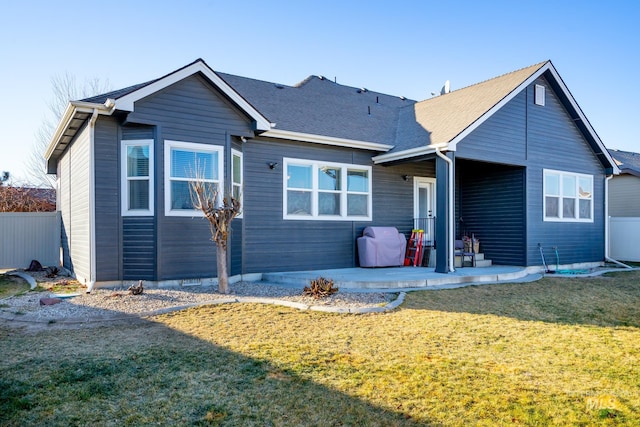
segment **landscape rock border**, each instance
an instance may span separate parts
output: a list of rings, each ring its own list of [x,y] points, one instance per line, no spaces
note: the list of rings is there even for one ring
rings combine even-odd
[[[350,307],[307,305],[307,304],[273,298],[249,297],[236,297],[224,299],[218,299],[189,304],[179,305],[133,314],[129,313],[99,314],[92,316],[85,316],[78,318],[24,319],[21,314],[0,311],[0,319],[6,321],[27,324],[49,324],[80,325],[92,323],[138,319],[142,319],[207,305],[216,305],[236,303],[254,303],[276,305],[294,308],[302,311],[306,310],[330,313],[345,314],[357,314],[382,313],[394,310],[404,302],[406,292],[400,292],[397,298],[383,306],[367,307]]]

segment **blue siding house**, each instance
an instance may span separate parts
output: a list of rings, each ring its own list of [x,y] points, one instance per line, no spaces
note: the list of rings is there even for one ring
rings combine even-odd
[[[158,79],[87,99],[70,102],[46,152],[48,172],[57,174],[59,202],[63,220],[64,265],[92,287],[142,279],[163,284],[184,284],[216,278],[215,247],[210,240],[208,226],[191,207],[188,188],[197,167],[207,180],[242,199],[243,212],[233,223],[228,262],[232,278],[247,278],[267,272],[353,267],[358,266],[357,241],[366,226],[393,226],[408,235],[414,227],[426,228],[426,241],[435,244],[435,270],[443,274],[455,269],[454,240],[472,234],[481,241],[481,251],[497,265],[541,266],[538,245],[558,247],[567,265],[600,264],[605,258],[606,178],[620,171],[550,61],[544,62],[419,102],[366,89],[343,86],[321,76],[310,76],[294,87],[216,72],[200,59]]]

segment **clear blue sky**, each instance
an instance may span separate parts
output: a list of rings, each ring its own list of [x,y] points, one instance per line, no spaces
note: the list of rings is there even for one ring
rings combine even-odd
[[[607,147],[640,152],[640,140],[635,129],[640,121],[640,29],[640,2],[631,1],[445,1],[290,1],[112,1],[105,3],[81,1],[0,1],[0,114],[3,131],[0,140],[0,171],[7,170],[17,177],[25,177],[25,161],[32,149],[36,131],[48,113],[47,103],[51,98],[51,77],[69,72],[80,81],[97,77],[108,81],[114,90],[164,75],[200,57],[216,70],[284,84],[295,84],[311,74],[322,74],[344,84],[422,100],[439,90],[447,78],[454,90],[550,58],[593,126]]]

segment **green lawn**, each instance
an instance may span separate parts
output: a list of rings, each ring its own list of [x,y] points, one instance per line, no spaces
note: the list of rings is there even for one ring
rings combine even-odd
[[[53,329],[41,332],[0,329],[0,425],[274,425],[328,426],[485,425],[640,425],[640,272],[626,272],[593,279],[549,278],[530,284],[490,285],[451,290],[410,293],[402,306],[392,313],[367,315],[342,315],[300,311],[268,305],[242,304],[200,307],[134,324],[71,330]]]
[[[0,305],[2,298],[6,298],[28,292],[30,288],[29,284],[23,279],[19,277],[5,274],[0,274]]]

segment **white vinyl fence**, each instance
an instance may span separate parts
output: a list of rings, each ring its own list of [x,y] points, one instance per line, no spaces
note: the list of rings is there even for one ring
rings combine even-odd
[[[609,256],[614,259],[621,261],[631,261],[640,262],[640,217],[609,217],[610,224],[609,235]]]
[[[33,213],[0,213],[0,268],[27,268],[32,260],[37,260],[44,266],[56,266],[60,265],[61,225],[59,212],[35,212]]]

